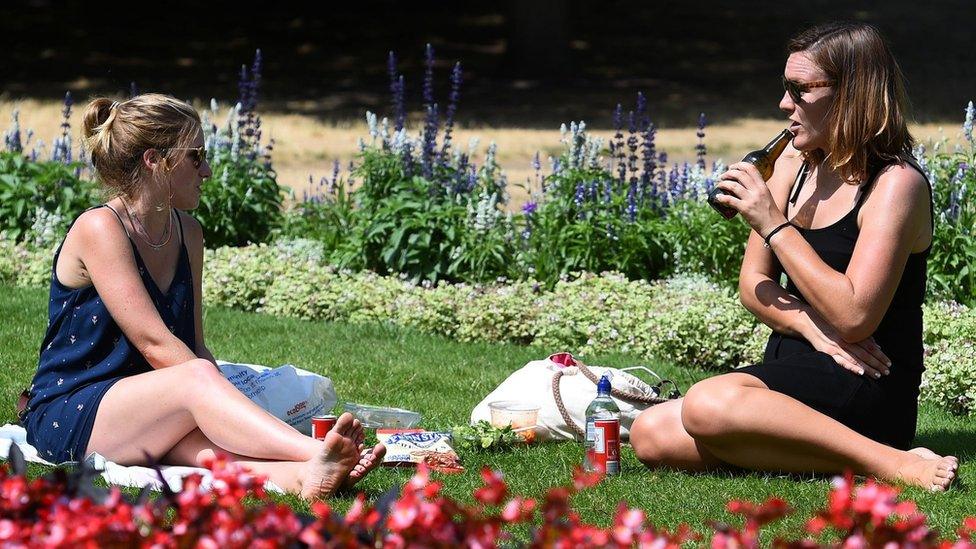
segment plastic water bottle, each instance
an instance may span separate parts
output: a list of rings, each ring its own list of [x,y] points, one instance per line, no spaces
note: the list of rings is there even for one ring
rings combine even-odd
[[[586,409],[586,428],[584,466],[585,471],[599,471],[604,472],[608,475],[618,475],[620,471],[620,410],[611,397],[611,386],[610,379],[607,375],[603,375],[597,385],[598,395]]]

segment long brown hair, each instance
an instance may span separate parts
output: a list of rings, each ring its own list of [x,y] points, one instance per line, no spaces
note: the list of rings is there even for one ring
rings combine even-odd
[[[909,103],[906,95],[904,77],[887,44],[877,28],[868,24],[853,22],[833,22],[807,29],[790,40],[787,47],[789,54],[803,52],[835,82],[835,93],[827,118],[830,146],[828,160],[832,168],[838,170],[845,179],[864,180],[886,165],[911,154],[915,142],[908,130]],[[819,150],[804,155],[813,164],[824,160],[825,153]]]
[[[176,149],[189,147],[202,126],[198,113],[187,103],[164,94],[143,94],[120,102],[104,97],[91,100],[85,111],[83,125],[83,135],[100,182],[117,194],[128,197],[138,193],[138,183],[140,178],[148,174],[142,161],[142,154],[149,149]],[[165,158],[166,165],[174,166],[185,156],[186,151],[175,151]]]

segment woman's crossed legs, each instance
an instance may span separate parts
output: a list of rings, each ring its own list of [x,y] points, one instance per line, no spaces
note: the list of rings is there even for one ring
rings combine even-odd
[[[212,363],[200,359],[126,378],[115,383],[101,400],[87,448],[121,464],[145,464],[147,453],[167,464],[199,466],[206,459],[221,451],[288,491],[296,492],[307,498],[326,497],[340,488],[352,485],[381,462],[386,449],[380,444],[369,451],[364,451],[362,425],[349,414],[343,414],[323,442],[307,437],[254,404],[223,377]]]
[[[702,471],[732,465],[748,469],[772,471],[838,473],[848,469],[890,481],[899,481],[933,490],[946,490],[955,477],[958,461],[952,456],[942,457],[924,448],[902,451],[871,440],[829,417],[784,394],[770,390],[759,378],[743,373],[729,373],[704,380],[694,385],[683,399],[651,407],[638,417],[631,430],[631,441],[638,458],[650,467],[665,466],[683,470]]]

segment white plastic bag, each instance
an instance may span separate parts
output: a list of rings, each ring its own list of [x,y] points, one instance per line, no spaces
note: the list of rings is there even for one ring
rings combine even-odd
[[[585,410],[597,394],[596,384],[585,376],[576,365],[575,359],[568,353],[556,353],[543,360],[532,361],[513,373],[475,407],[470,418],[472,424],[480,420],[491,421],[491,416],[488,404],[495,401],[510,400],[533,403],[540,407],[535,431],[538,440],[576,440],[576,432],[566,421],[557,406],[553,388],[553,380],[555,373],[562,372],[558,379],[559,394],[571,420],[581,429],[585,427]],[[611,384],[614,390],[647,398],[657,397],[657,391],[646,382],[620,369],[589,366],[589,370],[598,377],[608,372],[612,373]],[[622,439],[629,439],[629,430],[636,417],[653,403],[618,398],[614,395],[613,399],[620,409],[620,434]]]
[[[217,364],[221,374],[251,400],[264,409],[306,435],[311,435],[311,418],[316,415],[329,413],[338,401],[336,391],[330,378],[289,365],[285,365],[274,368],[258,365],[230,363],[218,360]]]

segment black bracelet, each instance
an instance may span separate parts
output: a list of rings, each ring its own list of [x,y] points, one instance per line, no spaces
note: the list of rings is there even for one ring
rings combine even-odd
[[[780,225],[775,228],[771,231],[763,238],[764,242],[764,248],[770,248],[770,239],[778,232],[784,228],[789,226],[793,226],[791,222],[787,221]]]

